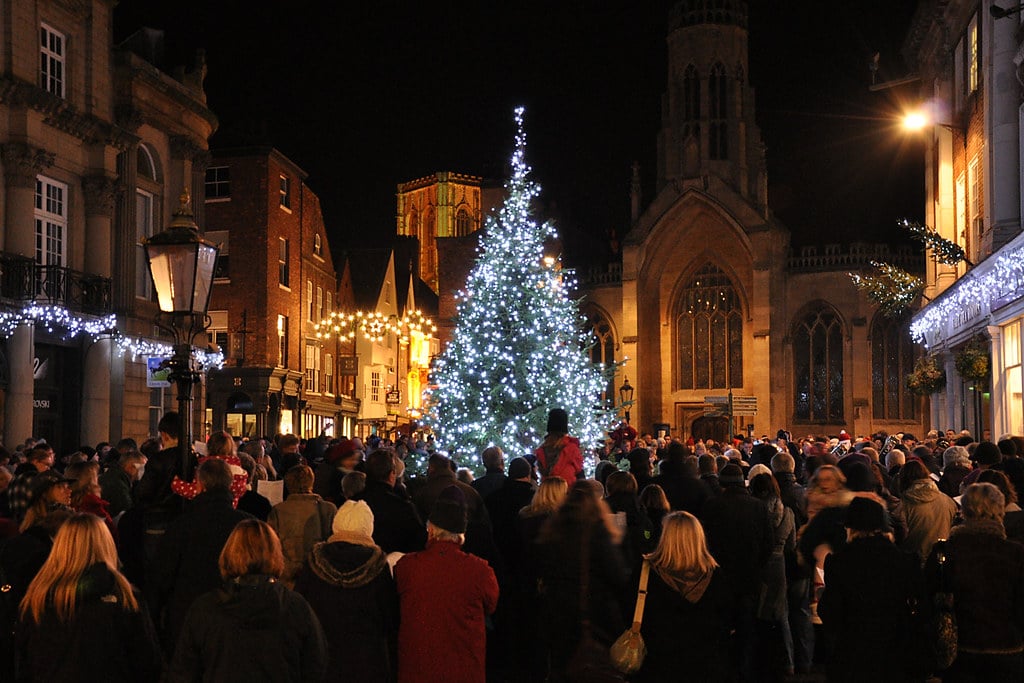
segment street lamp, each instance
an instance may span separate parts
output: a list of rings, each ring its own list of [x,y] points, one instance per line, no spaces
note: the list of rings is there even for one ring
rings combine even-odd
[[[188,191],[182,191],[180,207],[165,231],[143,240],[146,259],[160,310],[156,320],[157,326],[172,335],[174,340],[172,357],[163,363],[170,370],[169,377],[177,386],[180,424],[178,444],[180,453],[182,478],[191,479],[191,442],[192,386],[200,381],[201,375],[192,364],[192,346],[196,337],[205,332],[210,322],[207,313],[219,247],[201,237],[190,208]]]
[[[630,407],[633,401],[634,387],[630,385],[628,377],[624,377],[624,383],[619,389],[620,399],[621,403],[625,408],[625,420],[628,425],[630,422]]]

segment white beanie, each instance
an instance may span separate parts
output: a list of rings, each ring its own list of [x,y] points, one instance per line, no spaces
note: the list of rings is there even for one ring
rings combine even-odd
[[[372,538],[374,527],[374,517],[372,511],[365,501],[358,501],[348,500],[340,507],[334,518],[332,525],[332,531],[336,534],[344,532],[358,533]]]

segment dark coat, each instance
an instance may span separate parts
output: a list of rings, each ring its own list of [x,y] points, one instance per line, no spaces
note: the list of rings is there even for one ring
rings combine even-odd
[[[622,612],[627,583],[626,567],[619,547],[613,543],[609,533],[600,521],[587,529],[578,529],[564,537],[554,538],[546,536],[542,529],[538,545],[539,574],[542,587],[540,598],[541,641],[549,650],[551,665],[554,670],[561,671],[576,648],[581,634],[581,586],[583,537],[589,533],[589,548],[587,608],[595,637],[609,645],[627,627]]]
[[[826,629],[833,634],[835,647],[828,656],[829,681],[889,681],[896,683],[915,679],[914,639],[916,634],[910,608],[923,596],[919,559],[915,553],[903,551],[882,535],[856,539],[829,555],[825,561],[825,588],[818,604],[818,613]]]
[[[502,560],[508,581],[499,576],[504,590],[506,585],[519,585],[521,576],[522,542],[519,529],[519,511],[530,503],[535,493],[535,487],[529,482],[508,479],[503,486],[485,499],[485,504],[492,524],[494,540]]]
[[[319,619],[327,638],[329,658],[326,680],[333,681],[349,680],[370,683],[387,683],[392,680],[396,666],[399,607],[396,587],[380,547],[331,540],[314,546],[310,561],[296,576],[295,591],[306,598]]]
[[[236,509],[245,512],[262,521],[266,521],[273,507],[268,498],[253,490],[248,490],[239,499]]]
[[[397,495],[387,483],[368,480],[364,491],[360,494],[360,498],[366,502],[373,512],[374,518],[373,540],[385,553],[398,552],[414,552],[422,549],[426,542],[426,533],[425,524],[412,502]]]
[[[495,472],[488,472],[484,475],[473,480],[470,485],[479,494],[481,498],[485,500],[493,493],[501,489],[509,478],[501,471]]]
[[[745,487],[731,485],[724,487],[722,495],[706,502],[701,519],[707,538],[709,550],[720,566],[725,577],[738,595],[754,595],[759,588],[762,572],[775,544],[775,532],[770,522],[767,508],[761,501],[750,496]]]
[[[183,513],[169,526],[158,547],[152,570],[151,581],[146,590],[154,619],[161,630],[166,652],[170,653],[189,607],[196,598],[220,586],[222,581],[218,566],[219,556],[228,537],[239,522],[252,516],[232,508],[233,497],[229,491],[217,492],[203,492],[194,498]]]
[[[131,507],[133,503],[132,496],[132,482],[128,474],[119,466],[115,463],[104,472],[99,478],[102,498],[109,502],[109,514],[114,517]]]
[[[142,683],[159,680],[162,659],[154,628],[141,595],[135,595],[141,611],[128,610],[114,598],[114,577],[104,565],[95,565],[84,573],[78,587],[76,610],[73,620],[62,624],[52,611],[45,612],[39,625],[30,619],[23,623],[19,638],[24,663],[23,680],[51,683],[101,681],[113,683]]]
[[[637,681],[655,683],[678,680],[681,672],[685,672],[687,680],[726,682],[734,679],[735,672],[730,664],[729,634],[733,625],[729,617],[734,612],[733,597],[721,571],[715,571],[707,588],[699,600],[692,602],[664,582],[653,568],[649,573],[648,590],[641,630],[648,652]]]
[[[153,518],[153,523],[165,528],[167,523],[182,511],[184,499],[173,492],[171,486],[175,476],[190,480],[182,471],[181,453],[177,446],[161,450],[147,461],[142,477],[133,489],[133,498],[136,504],[144,510],[147,518]],[[195,454],[192,454],[193,466],[195,463]],[[148,521],[146,526],[153,526]]]
[[[797,528],[801,527],[808,522],[806,489],[797,482],[794,473],[776,472],[774,475],[779,486],[781,499],[784,505],[792,510]]]
[[[1001,537],[994,533],[986,533],[967,524],[953,528],[945,548],[948,560],[945,570],[947,586],[952,590],[958,628],[958,647],[979,654],[1024,651],[1024,546]],[[934,548],[925,567],[926,582],[931,592],[937,591],[940,584],[936,552]]]
[[[171,665],[165,679],[166,683],[254,683],[258,681],[291,682],[318,682],[323,681],[327,663],[327,647],[323,631],[317,617],[303,597],[267,577],[247,576],[199,597],[189,609]]]
[[[659,485],[664,491],[672,510],[683,510],[699,517],[707,500],[711,499],[714,495],[706,482],[685,472],[683,462],[664,461],[661,466],[661,473],[653,479],[653,483]]]

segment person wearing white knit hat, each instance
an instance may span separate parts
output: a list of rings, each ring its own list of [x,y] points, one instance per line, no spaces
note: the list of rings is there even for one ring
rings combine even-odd
[[[384,552],[373,542],[374,514],[366,502],[349,500],[342,505],[333,518],[331,535],[326,542],[315,544],[306,564],[296,577],[295,590],[305,597],[320,620],[328,640],[330,658],[325,680],[353,680],[385,683],[394,679],[392,645],[397,637],[398,621],[398,596]]]

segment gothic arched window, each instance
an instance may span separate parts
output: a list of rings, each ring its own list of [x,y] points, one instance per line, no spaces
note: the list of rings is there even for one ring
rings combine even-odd
[[[726,75],[726,70],[722,64],[716,63],[711,69],[708,83],[709,111],[709,155],[711,159],[728,159],[728,99],[727,95],[729,81]]]
[[[842,422],[844,415],[843,351],[843,338],[842,323],[832,307],[822,304],[809,312],[796,322],[793,335],[793,349],[795,389],[794,402],[794,419],[804,421],[830,423]]]
[[[678,364],[677,384],[679,389],[737,388],[743,386],[742,337],[742,315],[739,297],[729,277],[715,265],[707,263],[691,277],[682,292],[676,315],[676,356]]]
[[[914,359],[914,349],[910,336],[907,320],[878,315],[872,324],[871,333],[872,367],[872,411],[874,419],[899,420],[910,420],[916,418],[916,400],[907,387],[905,381],[906,376],[913,371]]]
[[[464,208],[459,208],[456,216],[455,225],[455,236],[465,236],[471,233],[471,220],[469,212]]]
[[[684,73],[683,88],[683,138],[695,135],[699,136],[701,111],[700,100],[700,80],[695,68],[692,64],[687,66]]]
[[[593,310],[588,316],[588,326],[592,329],[594,336],[594,344],[590,350],[590,358],[593,363],[609,365],[615,362],[615,348],[614,335],[611,325],[604,315]],[[615,397],[614,378],[610,378],[602,393],[601,399],[603,403],[614,404]]]

